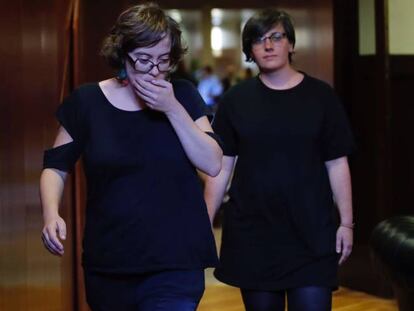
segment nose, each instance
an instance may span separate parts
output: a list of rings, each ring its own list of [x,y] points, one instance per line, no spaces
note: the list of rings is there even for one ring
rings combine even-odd
[[[148,73],[154,77],[157,77],[160,73],[159,69],[157,65],[154,65],[150,71]]]
[[[267,50],[272,49],[273,47],[272,40],[271,42],[270,38],[265,38],[264,44],[264,48]]]

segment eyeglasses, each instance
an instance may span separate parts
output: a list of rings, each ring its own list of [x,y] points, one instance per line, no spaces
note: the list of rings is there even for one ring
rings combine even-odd
[[[158,63],[155,63],[150,60],[146,58],[140,57],[134,60],[129,54],[127,54],[127,58],[131,63],[136,71],[140,73],[147,73],[151,71],[154,67],[158,67],[157,68],[160,73],[165,73],[170,71],[171,67],[170,63],[170,59],[160,59]]]
[[[283,40],[282,39],[286,37],[286,33],[282,32],[275,32],[267,36],[263,36],[259,38],[254,39],[252,43],[252,44],[256,46],[263,45],[266,41],[267,39],[271,40],[269,41],[274,44],[279,43]]]

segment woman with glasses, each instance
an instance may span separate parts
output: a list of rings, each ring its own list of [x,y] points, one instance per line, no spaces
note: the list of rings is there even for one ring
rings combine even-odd
[[[63,241],[66,236],[66,224],[57,211],[67,173],[82,155],[87,183],[87,197],[86,220],[83,244],[83,262],[87,299],[92,310],[148,310],[185,311],[195,310],[204,290],[204,269],[215,265],[217,261],[215,246],[197,169],[210,176],[218,175],[221,165],[222,151],[206,117],[201,111],[202,99],[191,83],[183,80],[167,81],[168,73],[179,61],[184,53],[179,26],[156,5],[149,3],[132,7],[121,14],[103,44],[102,54],[109,64],[118,71],[118,76],[101,82],[84,85],[75,90],[58,109],[57,116],[60,126],[53,148],[45,152],[44,167],[41,178],[41,197],[44,221],[42,236],[46,248],[53,254],[62,256],[64,252]]]
[[[218,177],[206,177],[205,197],[211,220],[220,205],[234,166],[234,175],[229,192],[229,199],[223,211],[223,228],[219,267],[215,271],[216,277],[223,282],[240,288],[246,311],[285,311],[285,296],[289,311],[323,311],[331,309],[331,291],[337,287],[337,266],[346,260],[352,250],[353,228],[350,175],[346,156],[353,151],[353,140],[345,113],[331,87],[325,83],[293,68],[291,63],[295,42],[295,32],[290,17],[284,12],[270,9],[258,13],[247,21],[242,34],[243,51],[248,61],[254,61],[259,69],[259,75],[234,86],[224,96],[214,119],[213,128],[223,141],[224,154],[221,172]],[[340,224],[334,218],[335,202],[339,212]]]

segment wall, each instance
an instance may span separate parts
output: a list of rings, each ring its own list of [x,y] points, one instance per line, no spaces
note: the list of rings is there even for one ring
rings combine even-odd
[[[412,214],[412,191],[414,187],[414,150],[411,137],[414,130],[414,109],[409,99],[411,95],[410,89],[414,83],[414,55],[391,55],[390,48],[391,31],[389,27],[394,21],[388,19],[396,17],[391,13],[391,2],[384,0],[376,0],[374,12],[375,20],[375,53],[368,55],[361,53],[358,37],[359,30],[358,9],[358,0],[346,1],[336,0],[334,9],[335,13],[335,84],[342,98],[346,102],[357,144],[358,150],[351,160],[354,200],[354,210],[356,226],[354,232],[355,237],[353,254],[348,262],[342,267],[341,276],[342,284],[352,288],[384,296],[391,295],[390,282],[383,277],[377,267],[373,266],[370,254],[370,238],[373,228],[381,221],[395,215]],[[399,21],[401,25],[407,21]]]
[[[283,0],[273,4],[291,13],[295,21],[295,25],[298,30],[298,39],[304,39],[297,42],[298,48],[294,65],[298,68],[333,84],[333,17],[331,0],[314,0],[310,1],[302,0],[291,1]],[[82,42],[82,57],[80,67],[84,70],[80,81],[85,82],[95,81],[114,75],[98,55],[101,42],[118,15],[121,11],[137,1],[120,1],[99,0],[92,2],[85,2],[84,6],[81,30],[84,35]],[[255,1],[249,0],[241,2],[234,0],[211,1],[207,2],[200,0],[181,2],[165,0],[158,1],[163,8],[200,9],[204,7],[215,8],[231,8],[235,9],[250,8],[261,8],[270,6],[268,1]],[[96,7],[107,9],[97,11]]]
[[[74,242],[70,234],[66,243],[66,253],[63,259],[52,256],[43,247],[41,240],[42,221],[38,193],[38,183],[42,162],[43,150],[51,146],[57,127],[53,114],[59,102],[61,91],[67,89],[64,77],[65,38],[67,37],[71,4],[69,0],[17,0],[13,1],[3,1],[0,13],[0,37],[2,41],[0,51],[1,84],[0,117],[0,310],[72,310],[74,301],[72,276],[73,268],[72,243]],[[62,212],[71,228],[70,196],[67,195],[64,201]]]

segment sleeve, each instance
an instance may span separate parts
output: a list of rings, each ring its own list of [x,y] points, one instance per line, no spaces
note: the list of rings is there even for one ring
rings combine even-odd
[[[65,99],[61,105],[57,108],[56,116],[61,126],[63,126],[73,140],[72,142],[53,148],[49,149],[44,152],[43,164],[43,168],[55,168],[66,172],[71,170],[83,151],[85,132],[83,112],[81,108],[81,101],[76,91],[75,91]]]
[[[336,94],[331,90],[326,102],[322,138],[322,157],[324,161],[328,161],[352,154],[355,150],[355,145],[353,136],[349,122],[344,108]]]
[[[204,111],[205,109],[205,105],[204,101],[198,91],[192,83],[186,80],[181,79],[173,81],[173,85],[174,93],[177,99],[186,110],[193,120],[196,120],[205,115]]]
[[[56,117],[59,122],[65,129],[67,131],[74,141],[82,141],[83,137],[84,128],[82,123],[84,114],[82,110],[81,99],[79,95],[79,91],[76,90],[66,98],[63,102],[58,108],[56,112]]]
[[[225,96],[220,104],[216,113],[213,120],[212,126],[215,133],[220,136],[222,143],[223,154],[227,156],[235,156],[238,154],[237,143],[237,136],[232,122],[231,121],[231,115],[229,109],[230,103],[227,97]]]

